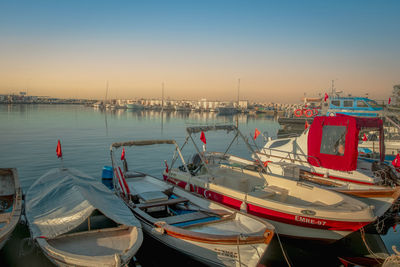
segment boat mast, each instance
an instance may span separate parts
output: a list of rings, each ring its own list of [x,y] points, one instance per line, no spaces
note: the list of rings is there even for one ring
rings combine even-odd
[[[163,111],[164,107],[164,82],[162,82],[162,107],[161,111]]]

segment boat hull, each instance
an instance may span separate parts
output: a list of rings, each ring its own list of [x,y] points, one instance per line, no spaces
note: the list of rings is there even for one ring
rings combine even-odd
[[[2,205],[5,209],[0,212],[0,249],[2,248],[10,237],[20,219],[21,214],[22,210],[22,193],[18,177],[17,170],[14,168],[0,168],[0,200]]]
[[[294,238],[302,238],[329,243],[334,242],[359,229],[364,226],[368,225],[371,221],[347,221],[331,220],[323,218],[318,218],[307,216],[303,214],[298,214],[279,211],[257,204],[251,204],[251,197],[247,197],[247,203],[245,206],[245,210],[243,210],[243,199],[239,199],[232,196],[215,191],[206,188],[206,186],[193,185],[194,181],[191,179],[190,191],[198,194],[204,197],[235,209],[244,211],[252,215],[262,218],[275,226],[279,234],[282,235]],[[164,180],[165,180],[182,188],[185,188],[187,183],[183,181],[164,175]]]
[[[59,266],[122,266],[129,263],[130,260],[139,249],[143,239],[143,233],[134,227],[129,227],[121,228],[115,228],[98,230],[85,233],[81,233],[69,235],[52,240],[48,240],[44,238],[37,238],[36,241],[48,259],[55,264]],[[119,250],[115,249],[115,243],[125,237],[125,243],[129,245]],[[129,240],[130,236],[139,242],[133,242]],[[99,253],[99,250],[103,250],[103,253]]]

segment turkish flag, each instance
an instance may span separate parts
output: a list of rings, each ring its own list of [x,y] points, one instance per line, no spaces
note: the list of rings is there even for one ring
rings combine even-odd
[[[396,158],[392,161],[392,164],[396,169],[400,167],[400,154],[397,154]]]
[[[206,144],[206,138],[204,132],[202,131],[200,136],[200,140],[205,144]]]
[[[327,93],[325,93],[324,100],[325,103],[329,97]]]
[[[260,135],[260,131],[256,128],[255,127],[255,131],[253,139],[256,140],[259,135]]]
[[[123,148],[121,155],[121,161],[124,160],[125,160],[125,149]]]
[[[391,102],[391,98],[389,96],[388,104],[392,103]]]
[[[305,122],[305,128],[306,130],[309,126],[309,124],[307,120]]]
[[[368,139],[365,133],[363,135],[362,141],[367,141]]]
[[[62,152],[60,140],[58,140],[58,142],[56,150],[57,156],[58,158],[62,157]]]

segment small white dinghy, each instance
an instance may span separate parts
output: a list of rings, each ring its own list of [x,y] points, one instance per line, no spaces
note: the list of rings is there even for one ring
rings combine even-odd
[[[124,157],[119,165],[115,157],[115,150],[124,147],[163,144],[172,144],[178,147],[174,140],[148,140],[144,141],[133,141],[111,144],[111,155],[114,172],[114,183],[116,190],[129,206],[137,218],[142,222],[143,230],[157,241],[209,266],[256,266],[264,253],[267,249],[274,234],[274,228],[271,224],[252,216],[238,212],[212,201],[201,198],[182,189],[172,186],[160,179],[138,172],[129,172]]]
[[[140,223],[132,214],[127,206],[98,180],[86,175],[75,169],[60,168],[51,170],[38,179],[30,188],[26,195],[26,216],[32,237],[39,245],[49,260],[58,265],[63,266],[73,265],[78,266],[120,266],[128,263],[138,250],[143,240],[143,236]]]
[[[0,171],[0,249],[2,248],[12,233],[19,221],[20,220],[22,203],[22,195],[16,168],[1,168]]]

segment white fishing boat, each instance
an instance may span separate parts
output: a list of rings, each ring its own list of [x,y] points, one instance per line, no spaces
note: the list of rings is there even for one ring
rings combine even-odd
[[[14,168],[0,168],[0,249],[2,248],[12,233],[18,223],[20,219],[22,207],[22,194],[18,177],[17,170]]]
[[[378,118],[359,118],[343,115],[339,115],[335,117],[315,117],[313,124],[297,137],[285,138],[268,141],[262,149],[255,154],[262,162],[268,166],[267,171],[281,174],[286,172],[297,173],[296,175],[290,175],[291,179],[310,182],[321,187],[333,190],[353,196],[369,205],[373,205],[376,216],[380,217],[391,216],[399,211],[400,181],[397,171],[391,166],[382,162],[385,153],[382,121]],[[358,147],[360,131],[375,129],[382,137],[377,145],[381,162],[368,161],[359,157]]]
[[[399,175],[393,167],[384,163],[385,151],[382,120],[378,118],[360,118],[339,114],[334,117],[329,117],[323,116],[315,117],[313,123],[298,137],[285,138],[268,141],[261,150],[256,153],[258,155],[254,159],[259,158],[263,162],[282,162],[293,163],[299,166],[303,170],[318,178],[328,181],[344,185],[351,183],[363,185],[387,185],[391,186],[400,185]],[[359,158],[358,147],[360,130],[375,129],[379,134],[379,140],[380,161],[376,162],[369,162]]]
[[[115,194],[103,185],[100,181],[73,169],[60,168],[51,170],[35,181],[26,194],[26,216],[32,237],[40,247],[47,258],[55,264],[61,266],[121,266],[129,263],[130,259],[135,255],[141,245],[143,238],[140,222],[134,217],[129,209]]]
[[[149,140],[145,141],[132,141],[111,144],[111,155],[114,172],[114,183],[116,190],[142,224],[145,232],[159,242],[209,266],[256,266],[264,253],[267,249],[274,234],[274,228],[271,224],[249,215],[241,213],[214,202],[199,197],[147,174],[129,171],[126,159],[123,157],[121,161],[117,160],[115,155],[118,149],[136,146],[143,146],[161,144],[170,144],[179,149],[174,140]]]
[[[128,100],[126,104],[126,108],[129,110],[140,110],[144,109],[144,105],[139,101]]]
[[[206,153],[200,151],[191,135],[202,132],[221,130],[235,133],[235,137],[230,144],[229,148],[237,137],[241,137],[251,151],[252,149],[246,139],[234,125],[222,125],[220,126],[187,127],[188,136],[182,149],[188,140],[192,140],[197,152],[191,163],[177,168],[172,168],[164,172],[164,179],[169,182],[230,207],[241,210],[264,219],[274,224],[279,234],[299,238],[304,238],[331,242],[339,239],[369,224],[375,220],[372,208],[364,203],[345,195],[290,179],[282,175],[267,173],[264,165],[258,164],[263,171],[257,172],[223,164],[221,161],[226,153],[220,153],[221,157],[207,157]]]

